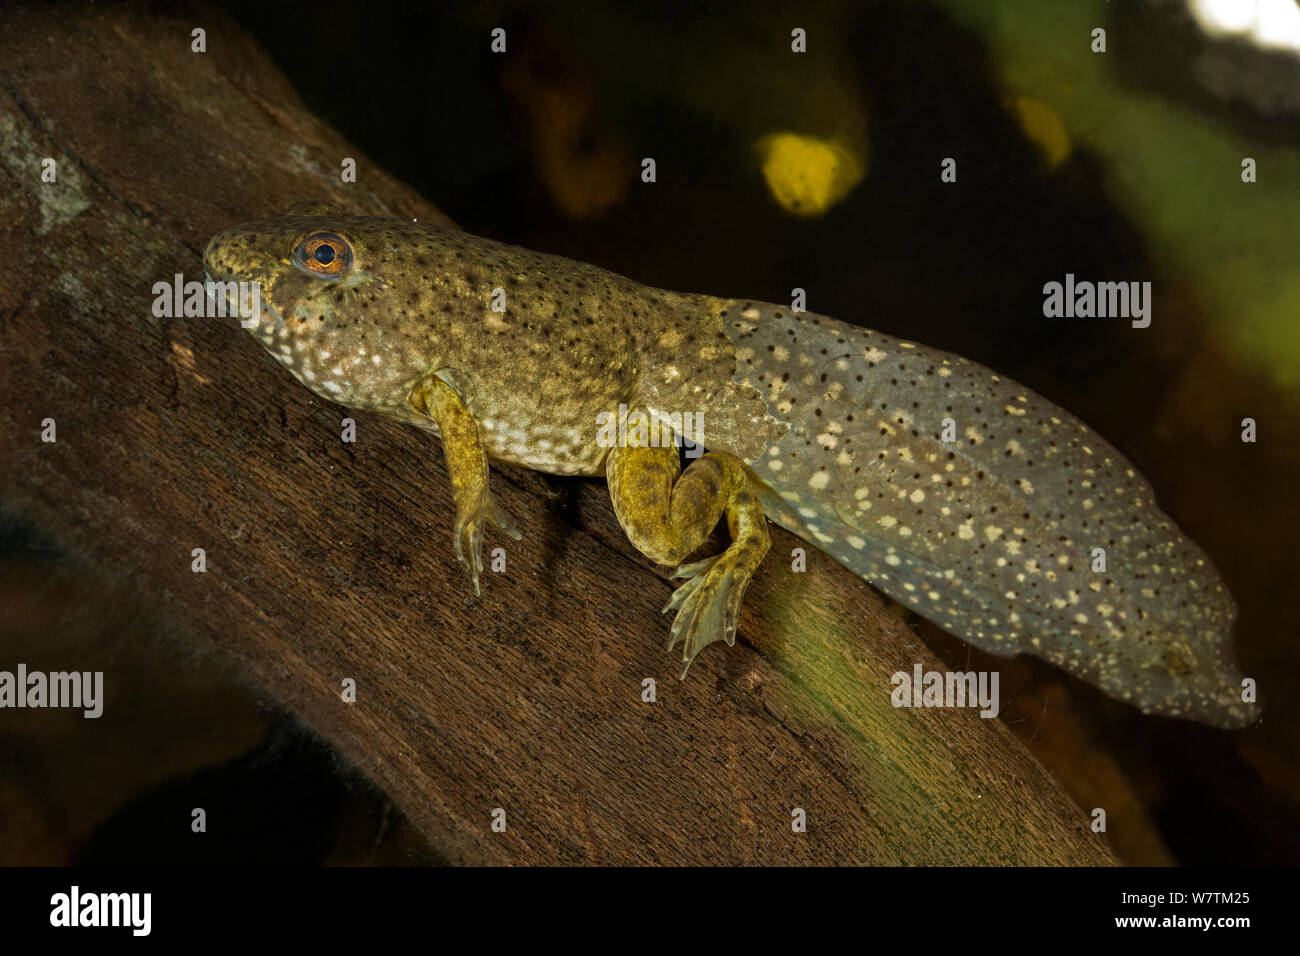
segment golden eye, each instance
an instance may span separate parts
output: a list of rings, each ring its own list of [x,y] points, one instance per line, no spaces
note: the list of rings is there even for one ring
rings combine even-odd
[[[351,247],[347,241],[335,233],[319,232],[308,237],[299,244],[294,251],[294,259],[308,272],[318,277],[328,279],[337,279],[347,273],[351,266],[353,255]]]

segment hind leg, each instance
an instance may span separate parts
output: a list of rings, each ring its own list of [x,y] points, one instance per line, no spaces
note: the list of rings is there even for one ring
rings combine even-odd
[[[677,564],[701,545],[725,513],[732,539],[730,546],[719,555],[675,569],[674,576],[689,579],[675,591],[663,612],[677,610],[667,647],[671,651],[679,641],[683,642],[683,679],[692,660],[703,648],[719,639],[733,645],[743,592],[771,543],[757,490],[757,480],[744,461],[724,452],[711,452],[693,462],[682,472],[675,447],[619,447],[612,449],[606,461],[606,473],[615,512],[632,545],[659,564]]]

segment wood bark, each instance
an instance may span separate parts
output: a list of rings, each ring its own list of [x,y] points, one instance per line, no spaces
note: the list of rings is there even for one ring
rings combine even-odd
[[[0,496],[75,553],[112,572],[192,635],[219,648],[380,785],[447,859],[460,863],[1113,864],[1113,856],[1077,806],[1001,723],[968,710],[894,709],[889,675],[941,666],[873,589],[813,550],[805,573],[791,573],[790,552],[802,543],[774,527],[774,548],[747,594],[737,646],[709,648],[678,683],[679,659],[664,652],[669,621],[658,613],[674,585],[624,540],[601,483],[495,468],[493,490],[525,534],[520,544],[489,532],[487,548],[505,548],[507,571],[488,574],[478,601],[451,552],[452,507],[440,448],[423,432],[328,404],[301,387],[231,320],[154,317],[154,282],[202,278],[200,252],[212,233],[305,199],[326,199],[358,212],[447,221],[436,209],[311,115],[248,34],[216,14],[194,22],[91,7],[0,14],[0,396]],[[342,158],[357,158],[358,184],[339,182]],[[207,28],[207,54],[190,52],[193,26]],[[339,440],[344,416],[357,420],[358,442]],[[56,161],[57,183],[41,182],[42,158]],[[344,678],[357,681],[357,703],[339,699]],[[192,549],[206,550],[207,572],[192,571]],[[57,442],[42,442],[43,420],[56,421]],[[795,810],[806,811],[807,833],[792,831]],[[657,701],[642,701],[644,680],[656,681]],[[505,832],[491,828],[495,808],[505,810]]]

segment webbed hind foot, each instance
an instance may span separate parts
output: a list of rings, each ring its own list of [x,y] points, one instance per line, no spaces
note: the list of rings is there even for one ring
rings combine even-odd
[[[678,610],[671,628],[667,649],[671,652],[679,641],[683,643],[683,667],[680,677],[684,679],[692,661],[703,648],[721,639],[730,646],[734,645],[740,609],[744,593],[756,568],[767,548],[766,539],[760,546],[753,540],[746,542],[736,542],[720,555],[676,568],[672,577],[689,579],[674,591],[662,613]]]

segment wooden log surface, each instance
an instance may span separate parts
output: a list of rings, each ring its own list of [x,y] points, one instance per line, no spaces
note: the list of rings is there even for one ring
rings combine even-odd
[[[489,532],[486,548],[505,548],[506,572],[487,575],[478,601],[451,553],[451,503],[440,448],[422,432],[324,402],[299,385],[231,320],[153,317],[153,284],[178,274],[201,280],[200,252],[212,233],[313,197],[359,212],[447,220],[309,113],[250,36],[220,15],[204,15],[208,53],[191,53],[191,19],[152,18],[115,6],[0,13],[0,433],[5,451],[0,497],[71,550],[112,572],[196,639],[216,646],[385,790],[446,859],[460,863],[1111,864],[1115,858],[1079,808],[1001,723],[962,709],[894,709],[890,674],[942,667],[872,588],[813,550],[805,573],[791,573],[789,554],[800,542],[774,527],[774,548],[748,592],[736,647],[710,647],[680,684],[660,610],[674,586],[624,540],[602,484],[497,467],[492,481],[499,501],[525,533],[519,544]],[[340,183],[339,162],[357,158],[358,184]],[[357,443],[340,441],[341,418],[356,418]],[[42,158],[56,160],[57,183],[41,182]],[[343,679],[356,679],[358,702],[340,700]],[[206,549],[207,573],[192,571],[192,548]],[[795,807],[807,812],[807,833],[791,831]],[[56,420],[57,442],[40,440],[44,419]],[[644,679],[656,681],[657,701],[642,701]],[[506,832],[491,829],[494,808],[505,810]]]

